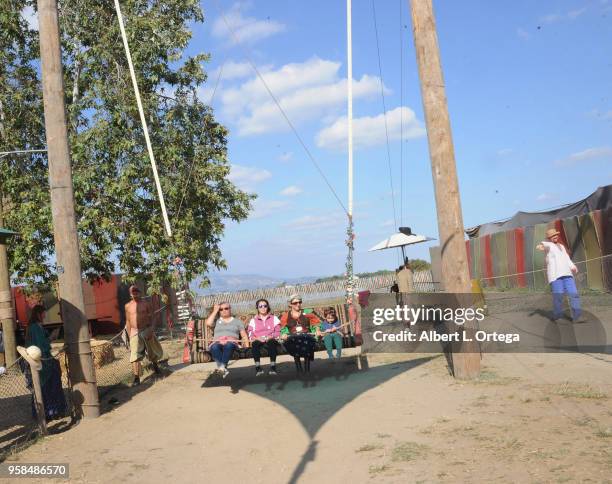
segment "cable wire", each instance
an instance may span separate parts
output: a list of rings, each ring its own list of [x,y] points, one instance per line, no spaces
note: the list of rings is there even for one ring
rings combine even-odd
[[[403,76],[404,72],[403,63],[404,56],[403,49],[403,11],[402,6],[405,0],[399,0],[399,12],[400,34],[399,38],[400,40],[400,104],[401,108],[400,115],[400,224],[404,225],[403,206],[404,197],[403,192],[403,176],[404,178],[403,169],[404,165],[403,148],[404,139],[403,124],[404,91],[404,80]]]
[[[384,87],[382,71],[381,59],[379,41],[376,12],[375,1],[372,0],[372,4],[373,18],[375,31],[378,62],[380,81],[381,93],[383,108],[387,150],[387,154],[389,173],[391,191],[394,223],[397,229],[397,219],[394,190],[392,172],[390,148],[388,129],[386,103],[384,93]]]
[[[243,50],[243,54],[262,83],[284,118],[290,128],[306,153],[309,159],[321,176],[337,201],[345,212],[348,216],[348,211],[322,170],[295,127],[266,82],[249,54],[248,49],[241,42],[235,31],[229,23],[224,13],[221,9],[217,0],[215,0],[215,7],[221,16],[233,39],[235,44],[240,46]]]

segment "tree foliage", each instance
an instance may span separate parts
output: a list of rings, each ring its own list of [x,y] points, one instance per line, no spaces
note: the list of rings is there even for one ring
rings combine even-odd
[[[66,98],[78,228],[83,272],[91,281],[120,270],[130,278],[144,278],[155,288],[170,280],[169,269],[175,256],[182,258],[187,279],[206,273],[209,269],[226,267],[219,246],[226,220],[241,221],[249,214],[252,197],[228,182],[227,129],[216,121],[212,110],[198,95],[207,78],[203,65],[210,58],[206,53],[187,57],[184,52],[191,38],[190,24],[204,21],[198,0],[121,0],[124,20],[166,202],[174,234],[171,241],[166,238],[159,204],[112,0],[60,0],[60,15]],[[37,36],[20,13],[32,0],[11,0],[0,5],[0,116],[11,119],[0,133],[0,146],[18,149],[44,146]],[[46,158],[39,156],[3,157],[0,181],[5,202],[5,226],[21,233],[22,239],[10,248],[11,268],[21,282],[54,280],[54,272]]]

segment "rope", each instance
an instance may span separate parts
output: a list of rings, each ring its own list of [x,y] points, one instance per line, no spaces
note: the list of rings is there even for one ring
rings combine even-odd
[[[21,154],[34,153],[38,153],[47,152],[47,149],[34,149],[30,150],[20,150],[10,151],[0,152],[0,158],[2,158],[11,154]]]
[[[146,144],[151,164],[163,217],[168,238],[172,236],[172,232],[165,205],[163,194],[151,143],[141,100],[140,93],[129,47],[124,25],[123,18],[120,8],[119,0],[115,0],[115,6],[122,38],[125,50],[137,104]]]
[[[377,51],[381,93],[384,116],[384,120],[386,139],[387,155],[392,201],[394,223],[397,228],[397,220],[394,189],[392,173],[390,147],[388,129],[386,104],[385,99],[381,60],[377,22],[375,0],[372,0],[372,4],[373,18],[375,31]]]
[[[217,0],[215,0],[215,7],[221,16],[233,39],[236,44],[240,45],[247,60],[254,71],[264,86],[266,90],[274,102],[290,128],[307,155],[309,159],[321,176],[344,212],[349,214],[346,208],[322,170],[295,127],[283,109],[263,77],[249,54],[248,49],[241,42],[235,31],[228,22],[224,13],[221,9]]]
[[[193,168],[195,164],[195,156],[191,163],[187,178],[185,182],[183,190],[181,199],[179,205],[176,216],[177,219],[180,218],[180,214],[181,210],[189,184],[192,174]],[[222,75],[224,66],[227,60],[227,57],[223,62],[220,68],[208,105],[212,106],[213,101]]]
[[[547,270],[546,268],[538,269],[539,270],[528,271],[517,273],[506,275],[497,276],[489,277],[480,277],[481,280],[489,280],[515,276],[527,274],[531,274],[539,272],[543,272]],[[612,257],[612,254],[602,256],[588,259],[581,261],[574,262],[574,264],[580,264],[590,262],[596,260],[602,260],[609,257]]]

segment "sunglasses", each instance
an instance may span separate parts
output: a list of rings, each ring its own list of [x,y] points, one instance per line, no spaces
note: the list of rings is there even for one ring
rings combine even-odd
[[[268,305],[266,304],[261,304],[256,307],[260,308],[268,308]]]
[[[220,310],[230,310],[230,307],[221,307]]]
[[[302,304],[302,301],[300,300],[298,301],[292,301],[291,304],[293,305],[298,304]]]

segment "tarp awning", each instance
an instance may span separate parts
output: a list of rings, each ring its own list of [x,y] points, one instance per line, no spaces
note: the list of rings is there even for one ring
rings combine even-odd
[[[603,210],[612,206],[612,185],[601,187],[584,199],[564,206],[556,209],[542,212],[518,212],[512,217],[506,220],[479,225],[465,230],[469,238],[475,238],[522,227],[527,227],[551,222],[553,221],[586,214],[598,210]]]

